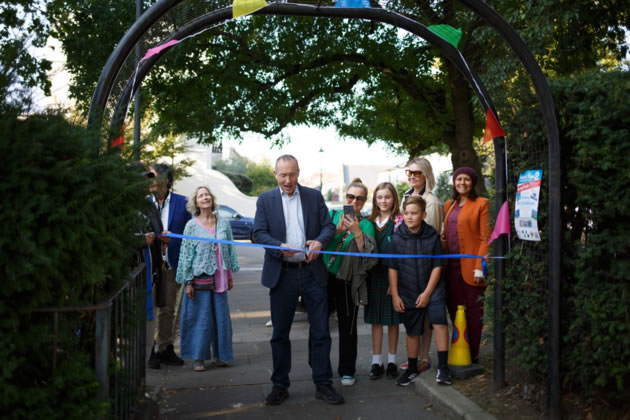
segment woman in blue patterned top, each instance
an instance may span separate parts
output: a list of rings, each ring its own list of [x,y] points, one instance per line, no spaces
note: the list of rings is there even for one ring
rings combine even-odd
[[[185,295],[182,302],[181,330],[181,357],[194,360],[193,370],[198,371],[207,370],[203,361],[212,359],[217,366],[226,366],[233,361],[232,331],[227,291],[232,289],[233,285],[232,273],[239,271],[236,253],[232,245],[196,240],[184,239],[182,242],[176,280],[185,285]],[[186,225],[183,235],[224,240],[234,240],[228,219],[219,219],[216,211],[218,207],[215,197],[208,187],[197,187],[187,205],[193,217]]]

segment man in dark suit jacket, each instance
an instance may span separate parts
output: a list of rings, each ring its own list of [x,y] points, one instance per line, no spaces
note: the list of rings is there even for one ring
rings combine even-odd
[[[253,232],[254,240],[258,243],[295,249],[308,249],[308,252],[266,249],[262,275],[262,284],[270,289],[270,301],[273,332],[271,343],[273,360],[272,391],[266,398],[267,404],[276,405],[281,403],[288,397],[289,377],[291,366],[291,347],[289,335],[299,296],[302,295],[310,323],[309,340],[309,349],[313,380],[316,386],[316,398],[331,404],[341,404],[345,400],[332,386],[332,372],[330,360],[331,341],[328,322],[327,281],[327,270],[317,251],[326,247],[335,234],[336,227],[331,221],[323,197],[319,191],[298,185],[299,167],[296,158],[290,155],[284,155],[277,158],[274,173],[279,186],[258,196]]]
[[[157,352],[153,348],[148,363],[149,368],[160,369],[160,362],[169,365],[183,365],[184,361],[175,354],[173,344],[175,331],[174,326],[176,298],[179,287],[175,280],[181,244],[181,239],[176,238],[160,237],[162,244],[163,281],[156,288],[157,323],[155,334],[155,340],[157,344]],[[155,175],[151,190],[152,195],[150,199],[157,209],[166,232],[182,234],[186,224],[192,217],[186,208],[187,201],[185,197],[170,191],[173,183],[173,169],[167,164],[154,164],[149,170]]]

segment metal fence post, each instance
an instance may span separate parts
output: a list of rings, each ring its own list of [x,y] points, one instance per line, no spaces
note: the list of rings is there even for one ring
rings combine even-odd
[[[99,392],[101,400],[105,401],[109,401],[109,385],[110,381],[108,367],[110,360],[109,356],[110,352],[111,311],[111,301],[105,308],[96,310],[95,317],[95,367],[96,375],[100,385]]]
[[[505,341],[503,321],[503,287],[505,272],[505,260],[500,258],[495,260],[494,265],[495,269],[494,298],[494,327],[493,350],[493,371],[494,389],[502,388],[505,384]],[[496,164],[495,173],[495,203],[496,215],[498,215],[503,204],[507,199],[507,157],[506,152],[505,137],[494,138],[495,160]],[[506,252],[507,235],[502,234],[493,244],[495,256],[504,257]]]

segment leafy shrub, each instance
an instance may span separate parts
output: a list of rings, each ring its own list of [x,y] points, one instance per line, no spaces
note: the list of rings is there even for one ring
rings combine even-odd
[[[570,245],[575,264],[565,264],[574,279],[573,286],[563,288],[567,308],[573,316],[566,320],[567,333],[565,340],[567,355],[565,361],[568,367],[580,365],[580,369],[566,369],[565,382],[578,384],[591,395],[597,390],[613,387],[618,391],[628,387],[630,378],[630,315],[628,307],[630,292],[630,197],[627,192],[630,175],[628,160],[630,153],[630,105],[627,94],[630,90],[630,73],[588,74],[558,83],[556,91],[565,139],[564,146],[570,157],[567,180],[569,195],[575,201],[565,202],[566,221],[573,227]]]
[[[36,312],[37,308],[95,303],[117,287],[129,272],[138,243],[139,211],[147,201],[148,181],[114,152],[103,152],[82,128],[67,123],[62,116],[53,114],[21,116],[14,110],[0,115],[0,155],[4,157],[0,173],[0,194],[3,204],[0,213],[0,261],[3,283],[0,293],[0,358],[3,362],[0,371],[0,410],[6,418],[86,418],[101,413],[104,407],[97,397],[98,385],[92,366],[89,332],[93,330],[89,316],[72,313],[61,317],[58,334],[57,367],[52,371],[52,314]]]
[[[562,148],[563,222],[563,269],[561,283],[561,327],[563,344],[561,350],[561,372],[566,389],[577,391],[589,399],[605,396],[607,400],[627,398],[630,375],[630,316],[628,306],[630,291],[630,196],[627,191],[630,174],[630,102],[627,97],[630,87],[630,72],[592,72],[569,78],[550,81],[558,112]],[[504,289],[506,338],[511,360],[542,381],[547,372],[547,312],[548,308],[547,275],[547,245],[543,236],[543,242],[526,244],[513,237]],[[527,133],[510,147],[510,170],[517,175],[521,170],[532,169],[530,153],[548,141],[533,106],[524,108],[507,124],[509,133]],[[547,197],[543,196],[539,208],[539,229],[546,233]]]

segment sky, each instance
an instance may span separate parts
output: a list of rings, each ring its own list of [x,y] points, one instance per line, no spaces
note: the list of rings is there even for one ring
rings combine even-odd
[[[278,156],[282,154],[290,154],[297,157],[302,175],[323,172],[338,171],[342,164],[364,165],[375,164],[387,164],[393,166],[402,163],[406,160],[405,156],[398,155],[388,150],[382,142],[368,146],[366,142],[356,139],[340,139],[333,127],[323,128],[318,128],[299,126],[285,129],[284,134],[290,139],[289,143],[281,147],[272,147],[271,143],[259,135],[247,134],[241,144],[234,140],[224,141],[223,146],[232,148],[242,155],[256,162],[266,159],[273,164]]]
[[[291,141],[282,147],[272,147],[271,143],[261,136],[249,134],[245,135],[242,144],[234,140],[223,141],[224,155],[228,147],[251,160],[260,163],[266,158],[272,165],[278,156],[285,154],[292,154],[298,159],[301,175],[306,178],[313,174],[319,174],[320,170],[324,173],[339,173],[342,164],[353,165],[388,165],[392,167],[403,164],[408,160],[407,156],[397,154],[388,149],[384,143],[378,142],[370,146],[364,141],[360,139],[343,139],[339,137],[333,127],[324,128],[300,127],[288,127],[284,132]],[[435,154],[426,156],[432,164],[436,178],[438,174],[452,168],[450,157]]]
[[[66,61],[62,49],[61,44],[57,39],[50,37],[45,48],[37,50],[33,50],[35,56],[42,56],[51,61],[52,67],[49,73],[49,77],[51,81],[51,95],[47,97],[41,89],[35,89],[35,104],[43,109],[49,107],[56,107],[60,106],[64,108],[72,107],[72,102],[69,98],[69,87],[71,79],[71,75],[65,70],[64,66]]]

